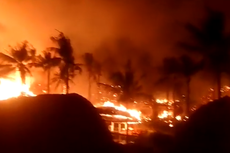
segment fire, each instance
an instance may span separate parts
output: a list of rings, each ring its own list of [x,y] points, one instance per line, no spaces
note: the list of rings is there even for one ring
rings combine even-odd
[[[11,79],[5,79],[1,78],[0,81],[0,100],[5,100],[11,98],[20,96],[23,93],[28,96],[37,96],[30,91],[30,81],[31,81],[29,77],[26,78],[26,80],[27,80],[25,85],[21,83],[21,80],[19,72],[15,72],[14,74],[9,75],[9,78]]]
[[[166,99],[156,99],[156,103],[163,104],[169,103],[168,102],[168,100]]]
[[[173,116],[173,112],[164,110],[161,114],[158,115],[158,118],[162,119],[166,118],[171,117]]]
[[[112,107],[116,109],[117,110],[129,113],[130,115],[131,116],[139,121],[141,121],[141,112],[133,109],[127,109],[125,106],[121,105],[117,106],[113,103],[109,101],[105,102],[104,103],[102,106],[103,107]],[[120,115],[116,117],[122,118],[124,118]]]
[[[181,121],[182,119],[182,117],[178,115],[179,116],[174,117],[177,119],[175,120]]]

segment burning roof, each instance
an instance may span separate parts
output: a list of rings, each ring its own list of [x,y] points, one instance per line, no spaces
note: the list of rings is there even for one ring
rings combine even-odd
[[[97,109],[100,115],[104,117],[106,120],[115,121],[119,121],[132,122],[136,122],[140,121],[136,118],[132,116],[127,112],[118,110],[113,107],[97,107]]]
[[[127,109],[125,106],[121,105],[118,106],[113,103],[109,101],[105,102],[104,103],[104,104],[95,106],[98,110],[101,116],[108,118],[110,118],[114,120],[120,120],[130,122],[141,122],[142,118],[144,118],[140,111],[133,109]]]

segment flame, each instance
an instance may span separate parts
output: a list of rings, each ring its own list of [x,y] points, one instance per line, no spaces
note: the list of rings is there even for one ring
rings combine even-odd
[[[141,121],[141,112],[133,109],[127,109],[125,106],[121,105],[117,106],[113,103],[109,101],[105,102],[104,103],[102,106],[103,107],[112,107],[116,109],[117,110],[129,113],[131,117],[132,117],[138,120],[139,121]],[[115,116],[119,118],[123,118],[125,117],[120,115],[118,116],[119,115]]]
[[[168,111],[164,110],[161,114],[158,115],[158,118],[162,119],[166,118],[174,116],[172,115],[174,114],[170,111]]]
[[[179,115],[175,117],[177,119],[175,120],[181,121],[182,119],[183,118]]]
[[[13,78],[11,79],[5,79],[1,78],[0,81],[0,100],[4,100],[15,97],[19,97],[23,92],[26,96],[37,96],[32,92],[30,90],[30,84],[31,80],[30,77],[27,77],[26,80],[26,84],[22,84],[21,81],[20,75],[18,71],[14,73],[10,75],[9,74],[9,78]]]
[[[166,99],[156,99],[156,103],[163,104],[169,103],[168,102],[168,100]]]

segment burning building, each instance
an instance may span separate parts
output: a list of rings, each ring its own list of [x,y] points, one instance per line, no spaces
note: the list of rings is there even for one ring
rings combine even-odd
[[[114,137],[114,140],[121,143],[126,143],[127,141],[127,137],[129,137],[129,140],[137,136],[141,131],[141,124],[144,119],[147,119],[140,113],[142,112],[132,109],[128,109],[125,107],[121,105],[117,106],[113,103],[108,101],[109,102],[106,102],[102,105],[98,105],[96,106],[98,110],[99,113],[105,121],[107,125],[109,130],[110,130]]]

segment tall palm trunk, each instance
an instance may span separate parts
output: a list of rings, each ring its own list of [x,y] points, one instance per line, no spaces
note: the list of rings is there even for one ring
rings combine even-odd
[[[25,85],[26,83],[26,73],[23,69],[19,69],[20,73],[21,81],[22,85]],[[27,94],[23,91],[21,93],[21,95],[25,96],[23,95]]]
[[[175,104],[176,98],[176,94],[175,90],[176,90],[174,86],[172,94],[173,104],[173,116],[175,119],[176,115],[176,102]]]
[[[98,75],[97,78],[96,82],[97,80],[96,84],[97,82],[97,100],[100,101],[100,85],[99,87],[100,79],[100,75]]]
[[[158,102],[157,104],[156,100],[155,100],[151,102],[152,111],[153,113],[152,117],[153,121],[157,120],[158,118]]]
[[[23,68],[19,68],[20,78],[21,78],[21,82],[24,86],[26,83],[26,72]]]
[[[173,87],[172,95],[173,103],[173,114],[174,120],[175,122],[176,112],[176,89],[177,91],[176,86],[176,82],[175,84],[176,80],[176,77],[174,73],[173,78],[173,82],[174,80]]]
[[[89,81],[88,86],[88,99],[90,102],[91,98],[91,85],[92,87],[91,80],[91,74],[89,74],[88,79],[88,83]]]
[[[47,93],[50,94],[50,68],[48,68],[47,73]]]
[[[67,70],[66,74],[66,78],[65,82],[66,88],[66,94],[69,94],[69,72]]]
[[[216,77],[217,81],[217,98],[220,99],[221,97],[221,72],[218,71],[217,74],[217,79]]]
[[[168,88],[166,92],[166,97],[167,101],[169,101],[169,97],[170,91]]]
[[[66,64],[65,72],[66,70],[65,74],[66,72],[65,85],[66,89],[65,93],[68,94],[69,94],[69,73],[70,65],[68,64]]]
[[[186,115],[188,115],[189,117],[190,113],[190,86],[191,80],[190,75],[188,78],[187,76],[187,81],[186,82],[187,86],[186,97],[186,108],[185,106]]]

